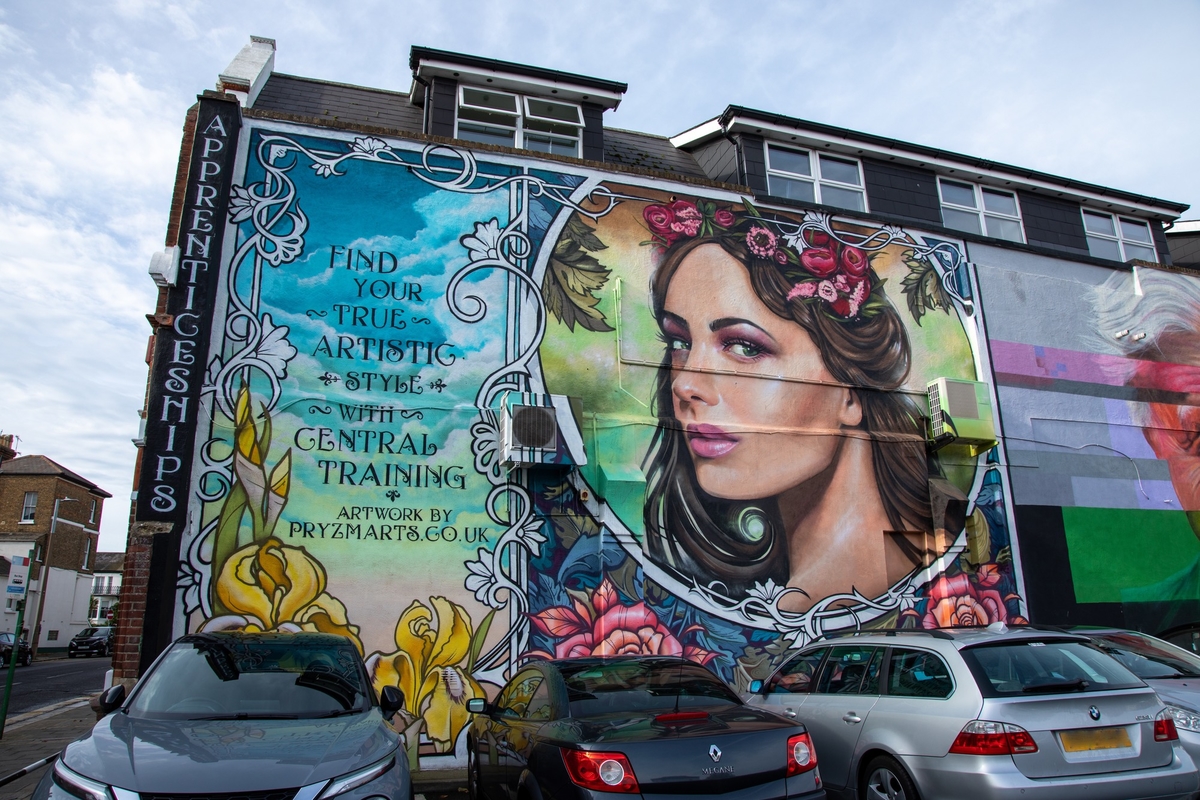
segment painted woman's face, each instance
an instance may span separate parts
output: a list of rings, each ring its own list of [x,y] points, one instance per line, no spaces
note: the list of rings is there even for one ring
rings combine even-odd
[[[818,349],[805,329],[772,313],[754,293],[746,268],[717,244],[698,246],[679,266],[668,287],[661,324],[671,355],[674,417],[683,425],[699,484],[711,496],[734,500],[751,500],[777,496],[822,474],[834,463],[843,438],[836,433],[861,422],[861,409],[851,391],[832,384],[834,379],[823,363]]]

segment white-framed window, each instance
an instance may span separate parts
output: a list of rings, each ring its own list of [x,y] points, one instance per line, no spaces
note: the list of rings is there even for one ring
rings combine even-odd
[[[1092,256],[1125,262],[1135,259],[1158,262],[1149,225],[1145,221],[1132,218],[1118,217],[1108,213],[1084,209],[1082,212],[1089,252]]]
[[[35,491],[26,491],[24,497],[20,523],[32,523],[35,521],[38,493]]]
[[[459,97],[456,121],[456,138],[483,143],[512,147],[552,154],[579,157],[583,121],[580,106],[573,104],[463,85],[459,89]]]
[[[783,147],[767,143],[767,166],[768,194],[780,197],[860,211],[867,211],[861,166],[857,160],[803,149]]]
[[[90,537],[85,539],[85,545],[83,557],[82,567],[83,571],[89,569],[89,564],[91,559],[92,543]]]
[[[1019,206],[1015,193],[986,186],[940,178],[938,182],[943,223],[947,227],[957,230],[976,233],[1021,243],[1025,241]]]
[[[94,523],[96,520],[97,502],[94,498],[90,502],[89,522]]]

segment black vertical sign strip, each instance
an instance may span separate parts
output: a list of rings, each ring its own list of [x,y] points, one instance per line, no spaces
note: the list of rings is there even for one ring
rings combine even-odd
[[[196,432],[199,419],[201,390],[205,375],[214,309],[220,274],[221,252],[241,120],[240,104],[221,95],[206,93],[201,96],[179,228],[180,267],[176,284],[169,289],[166,312],[171,321],[157,330],[147,410],[145,438],[135,518],[139,522],[170,523],[171,531],[154,536],[141,655],[143,669],[171,640],[179,546],[187,515]]]

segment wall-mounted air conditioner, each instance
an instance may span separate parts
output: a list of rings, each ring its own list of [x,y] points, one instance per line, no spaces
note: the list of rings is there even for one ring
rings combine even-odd
[[[571,400],[563,396],[526,393],[506,393],[502,399],[501,436],[501,459],[503,463],[521,466],[544,465],[581,465],[586,463]]]
[[[988,385],[982,382],[943,378],[939,378],[927,385],[930,414],[930,439],[934,449],[952,445],[968,448],[972,455],[977,455],[997,445]]]

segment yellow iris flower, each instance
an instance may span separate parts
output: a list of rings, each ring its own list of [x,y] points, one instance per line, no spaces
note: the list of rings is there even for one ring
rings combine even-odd
[[[367,662],[376,691],[387,685],[397,686],[404,694],[405,708],[402,714],[410,725],[418,719],[423,720],[426,732],[438,752],[450,752],[469,718],[466,708],[466,700],[485,696],[485,692],[464,667],[470,648],[473,633],[470,618],[463,607],[440,596],[430,598],[429,606],[415,600],[402,615],[396,626],[395,639],[398,651],[387,655],[374,652]]]
[[[301,631],[336,633],[350,638],[361,653],[363,649],[358,626],[349,624],[344,605],[325,591],[326,573],[321,563],[308,554],[304,548],[286,545],[272,536],[260,544],[253,544],[236,551],[225,563],[217,582],[216,593],[224,607],[233,613],[208,620],[202,630]]]

